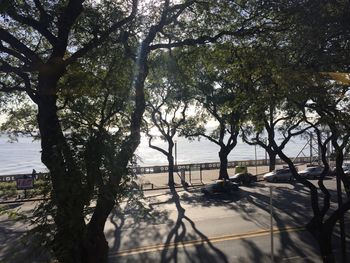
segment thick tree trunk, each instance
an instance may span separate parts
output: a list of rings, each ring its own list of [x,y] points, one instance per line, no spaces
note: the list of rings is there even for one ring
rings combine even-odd
[[[336,159],[336,182],[337,190],[338,208],[340,208],[341,207],[343,203],[342,190],[341,177],[345,175],[344,174],[342,167],[343,163],[343,155],[342,151],[338,150],[337,152]],[[347,262],[346,243],[346,232],[345,227],[344,216],[343,215],[339,218],[340,236],[341,248],[342,262]]]
[[[97,204],[92,217],[89,223],[87,228],[87,232],[82,244],[83,248],[82,255],[84,263],[103,263],[107,262],[108,258],[108,253],[109,247],[105,237],[104,232],[105,223],[107,219],[115,204],[114,197],[113,188],[107,191],[103,190],[98,199]]]
[[[228,180],[229,178],[227,170],[228,164],[228,156],[229,152],[225,149],[221,148],[220,152],[219,153],[220,163],[220,167],[219,178],[217,179],[224,180]]]
[[[320,248],[321,257],[324,263],[331,263],[336,262],[332,250],[332,227],[331,223],[326,224],[322,222],[322,219],[318,205],[318,201],[319,201],[317,192],[317,188],[311,183],[307,180],[299,176],[294,165],[290,159],[281,151],[279,151],[278,154],[282,160],[286,162],[291,170],[295,178],[302,184],[310,189],[311,199],[311,203],[314,215],[313,219],[307,224],[306,228],[313,236],[318,243]]]
[[[312,220],[306,225],[306,229],[308,230],[318,243],[322,260],[326,263],[331,263],[335,262],[335,259],[332,250],[332,230],[323,223],[321,218],[314,216]]]
[[[268,151],[269,159],[269,170],[270,172],[274,170],[275,170],[276,162],[276,155],[277,155],[276,153],[272,151]]]
[[[324,263],[334,263],[335,261],[334,255],[332,251],[331,239],[331,235],[330,237],[322,239],[318,241],[320,246],[320,251],[322,259]]]
[[[52,194],[52,200],[56,208],[52,215],[54,219],[57,230],[54,239],[54,249],[56,256],[60,262],[81,262],[80,243],[86,226],[84,221],[83,212],[82,189],[81,174],[77,169],[68,145],[61,129],[57,114],[56,99],[56,95],[46,93],[38,95],[38,115],[37,117],[41,136],[42,154],[42,161],[50,171],[53,189]]]
[[[316,241],[318,241],[320,247],[320,251],[322,259],[324,263],[331,263],[335,262],[335,258],[332,249],[332,230],[327,228],[325,224],[323,224],[319,229],[320,232],[321,230],[320,238]]]
[[[169,187],[174,187],[175,182],[174,181],[174,159],[172,155],[173,154],[169,154],[167,157],[168,161],[168,183]]]
[[[171,189],[172,188],[175,186],[174,177],[174,161],[173,152],[174,144],[171,137],[169,137],[168,139],[167,137],[168,145],[168,151],[167,155],[168,165],[168,185]]]

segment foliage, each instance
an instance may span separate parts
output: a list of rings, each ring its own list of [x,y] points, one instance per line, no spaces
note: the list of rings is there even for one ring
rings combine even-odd
[[[46,189],[51,194],[51,201],[39,205],[35,213],[38,239],[52,248],[61,262],[81,262],[90,256],[94,262],[106,262],[108,246],[102,230],[109,213],[123,196],[135,197],[133,177],[127,167],[140,140],[141,121],[147,104],[150,117],[170,146],[177,130],[184,124],[189,97],[195,99],[198,116],[188,118],[181,132],[188,137],[203,136],[220,146],[221,178],[227,178],[227,156],[236,145],[239,129],[245,122],[247,135],[255,135],[255,143],[260,142],[290,163],[283,151],[284,146],[294,135],[301,134],[305,129],[301,122],[328,124],[333,133],[333,144],[339,146],[337,167],[341,166],[343,145],[348,139],[348,87],[343,88],[324,78],[331,71],[347,72],[349,68],[349,53],[344,52],[349,46],[349,3],[344,0],[334,2],[285,0],[281,1],[163,1],[47,1],[1,1],[0,13],[2,24],[0,31],[0,112],[9,116],[1,129],[15,133],[31,133],[39,131],[42,144],[42,161],[50,171],[52,185]],[[217,126],[211,131],[206,131],[209,116],[215,119]],[[300,179],[295,171],[296,179],[310,187],[311,197],[315,199],[315,189],[306,181]],[[264,129],[269,130],[269,141],[263,144],[261,136]],[[282,134],[284,140],[279,146],[274,135],[275,130]],[[319,200],[311,199],[314,206]],[[28,102],[23,93],[33,101]],[[172,157],[171,148],[166,153]]]
[[[6,199],[10,199],[17,198],[18,194],[22,192],[22,190],[18,191],[16,186],[16,182],[0,182],[0,194],[1,198]],[[34,185],[35,185],[34,189],[30,189],[26,190],[26,192],[27,198],[40,197],[46,192],[49,187],[49,182],[50,181],[38,179],[40,180],[35,180]]]
[[[237,70],[239,66],[235,59],[234,54],[237,47],[235,44],[227,43],[222,44],[218,44],[214,47],[204,47],[192,52],[190,59],[197,62],[188,71],[192,73],[193,83],[194,97],[198,104],[202,106],[202,118],[194,117],[188,120],[182,132],[187,137],[196,137],[201,136],[206,138],[216,144],[220,147],[219,155],[221,164],[220,171],[220,179],[228,178],[227,169],[227,156],[236,145],[239,128],[245,117],[245,113],[248,108],[248,104],[244,100],[245,93],[247,92],[246,86]],[[207,131],[205,127],[209,118],[215,121],[215,126],[211,131]]]

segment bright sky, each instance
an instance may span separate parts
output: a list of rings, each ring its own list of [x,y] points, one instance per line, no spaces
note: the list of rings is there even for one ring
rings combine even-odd
[[[0,126],[5,120],[5,115],[1,114],[0,115]]]

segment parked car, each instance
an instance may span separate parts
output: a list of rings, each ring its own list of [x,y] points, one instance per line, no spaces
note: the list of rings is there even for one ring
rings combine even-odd
[[[299,172],[299,175],[302,177],[310,179],[315,179],[321,175],[324,169],[324,167],[320,166],[314,166],[312,167],[308,167],[305,169]]]
[[[349,174],[350,172],[350,163],[343,163],[343,166],[342,167],[345,174]]]
[[[217,180],[215,183],[211,184],[208,185],[202,188],[201,191],[203,193],[206,195],[225,194],[231,194],[238,191],[239,189],[238,184],[232,182],[227,180]]]
[[[244,172],[240,173],[236,173],[235,175],[229,177],[229,180],[232,182],[239,184],[245,185],[249,185],[254,182],[257,182],[257,176],[250,173]]]
[[[290,169],[286,168],[282,169],[275,170],[271,172],[267,173],[263,176],[264,180],[268,181],[269,182],[288,181],[292,181],[293,179],[292,173],[291,173]]]

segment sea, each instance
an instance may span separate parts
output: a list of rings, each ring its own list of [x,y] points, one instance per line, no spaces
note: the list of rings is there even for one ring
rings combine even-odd
[[[11,141],[6,134],[0,134],[0,175],[25,174],[31,173],[34,168],[38,172],[46,172],[47,170],[41,162],[41,152],[40,141],[27,137],[18,137],[18,141]],[[208,140],[203,138],[199,140],[190,141],[182,137],[176,138],[176,156],[178,164],[189,164],[209,162],[219,162],[218,152],[220,147]],[[148,139],[144,136],[142,136],[141,142],[136,152],[138,165],[145,166],[166,165],[167,161],[166,156],[155,150],[148,147]],[[245,144],[240,138],[237,144],[228,157],[229,161],[265,159],[266,155],[265,150],[258,146],[252,146]],[[308,156],[310,149],[306,139],[300,137],[295,138],[286,146],[285,151],[289,157],[304,156]],[[166,149],[167,145],[164,141],[157,139],[152,143],[162,148]]]

